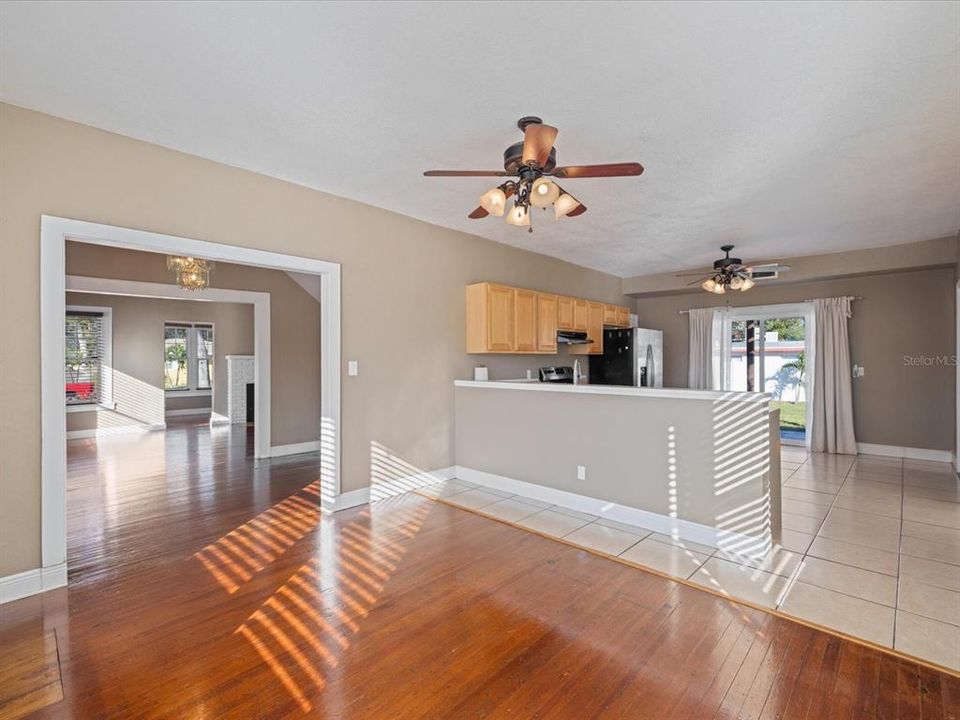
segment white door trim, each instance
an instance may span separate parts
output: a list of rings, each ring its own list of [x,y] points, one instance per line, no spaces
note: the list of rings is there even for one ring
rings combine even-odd
[[[66,560],[66,428],[63,393],[64,373],[64,345],[63,322],[66,304],[65,240],[167,254],[197,256],[213,260],[321,275],[321,490],[323,509],[331,511],[340,493],[340,368],[341,266],[336,263],[266,251],[52,216],[42,215],[40,231],[41,349],[41,520],[42,564],[45,569],[64,565]],[[269,444],[264,448],[257,448],[257,453],[269,458]],[[258,376],[257,392],[263,389]],[[256,407],[264,407],[257,396]]]

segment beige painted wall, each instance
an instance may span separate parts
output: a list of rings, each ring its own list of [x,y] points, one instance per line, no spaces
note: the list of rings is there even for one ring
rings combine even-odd
[[[201,302],[67,292],[67,305],[103,306],[112,308],[112,358],[114,374],[114,402],[119,413],[143,423],[152,424],[164,423],[164,409],[210,407],[210,398],[177,396],[163,393],[163,328],[166,321],[205,322],[214,324],[214,393],[216,412],[227,415],[226,354],[253,354],[253,306],[247,304]],[[67,431],[81,429],[80,423],[89,422],[84,413],[67,413]],[[68,257],[75,258],[76,252],[85,253],[83,245],[68,252]],[[159,402],[143,402],[143,396],[157,397]]]
[[[768,442],[758,443],[749,451],[744,451],[743,434],[766,431],[768,424],[768,402],[736,402],[737,409],[731,414],[729,401],[595,394],[559,391],[462,387],[456,388],[456,461],[461,466],[656,513],[716,527],[751,524],[736,511],[753,506],[768,493],[768,480],[764,471],[768,461]],[[586,480],[577,480],[577,465],[586,467]],[[675,495],[671,493],[670,474],[675,474]],[[757,528],[746,534],[760,534]],[[736,467],[729,465],[733,455]]]
[[[863,296],[863,300],[854,303],[850,324],[851,362],[865,366],[865,376],[853,380],[855,427],[858,442],[952,451],[954,446],[955,404],[955,368],[949,365],[907,366],[903,356],[951,357],[955,351],[955,313],[954,268],[935,269],[803,283],[759,286],[746,293],[728,293],[723,299],[736,306],[790,303],[812,298],[846,295]],[[664,330],[664,385],[671,387],[686,387],[688,366],[688,318],[677,310],[720,305],[712,296],[702,291],[682,295],[646,296],[636,300],[639,325]]]
[[[6,260],[0,274],[0,302],[19,311],[20,342],[0,345],[0,372],[7,381],[0,427],[0,576],[40,566],[39,234],[42,213],[340,262],[343,268],[343,361],[359,360],[360,376],[344,377],[342,389],[342,486],[345,491],[369,485],[371,442],[379,442],[411,464],[427,469],[447,466],[453,463],[453,379],[468,377],[479,358],[464,353],[464,285],[485,279],[628,305],[618,278],[285,182],[0,103],[0,237]],[[555,360],[544,356],[536,358],[486,357],[493,377],[507,377]],[[484,187],[464,184],[465,200]]]
[[[317,440],[320,434],[320,311],[318,302],[285,273],[281,271],[218,262],[210,281],[211,287],[269,293],[271,300],[271,441],[274,446]],[[95,277],[102,277],[170,284],[172,277],[166,266],[166,256],[157,254],[68,241],[66,261],[68,274]],[[216,411],[224,414],[226,406],[226,387],[218,386],[218,401],[223,400]],[[231,350],[228,354],[253,354],[252,340],[242,349]]]

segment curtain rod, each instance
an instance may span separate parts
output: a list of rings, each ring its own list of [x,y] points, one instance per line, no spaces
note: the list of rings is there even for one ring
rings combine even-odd
[[[864,300],[863,296],[846,296],[852,301]],[[677,312],[680,314],[689,314],[690,309],[682,309]],[[802,302],[813,302],[813,299],[807,299]],[[721,308],[728,308],[733,307],[728,305],[726,306],[721,306]],[[716,309],[715,307],[711,309]]]

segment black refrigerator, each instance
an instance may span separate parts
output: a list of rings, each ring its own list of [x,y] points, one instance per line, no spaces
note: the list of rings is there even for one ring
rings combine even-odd
[[[651,387],[663,387],[662,368],[662,331],[642,328],[604,330],[603,347],[603,355],[589,355],[589,383],[594,384]]]

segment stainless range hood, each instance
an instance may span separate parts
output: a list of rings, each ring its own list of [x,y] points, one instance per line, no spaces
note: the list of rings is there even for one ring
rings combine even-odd
[[[557,336],[557,340],[558,344],[580,345],[593,343],[592,339],[589,339],[586,332],[572,331],[558,331]]]

